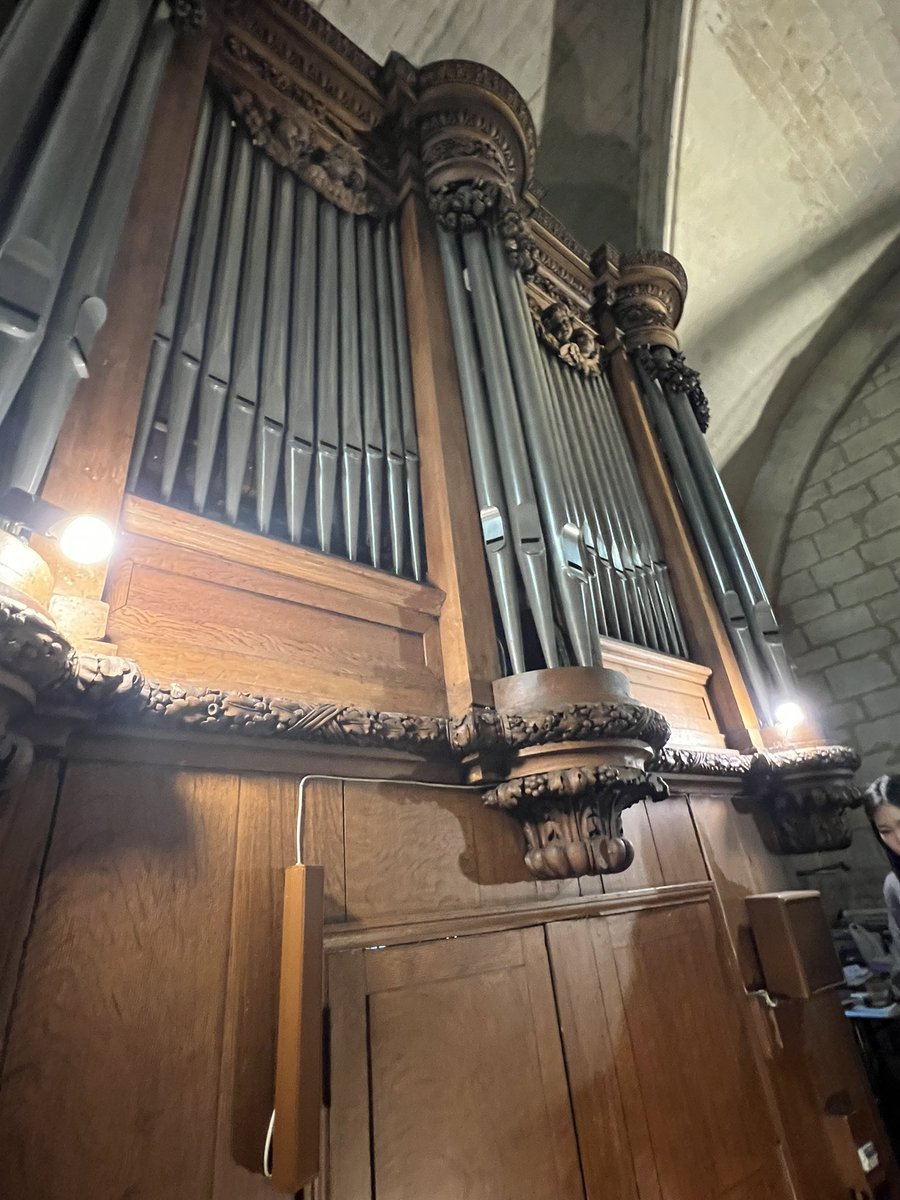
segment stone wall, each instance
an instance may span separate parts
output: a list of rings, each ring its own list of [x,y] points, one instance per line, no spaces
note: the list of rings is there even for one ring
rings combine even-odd
[[[832,739],[855,746],[864,758],[860,777],[865,783],[883,772],[900,772],[900,440],[900,344],[882,360],[850,402],[825,439],[798,500],[785,547],[777,606],[803,686]],[[825,890],[842,894],[843,903],[878,903],[885,864],[861,815],[857,815],[853,849],[839,857],[857,869],[853,876],[818,877]]]

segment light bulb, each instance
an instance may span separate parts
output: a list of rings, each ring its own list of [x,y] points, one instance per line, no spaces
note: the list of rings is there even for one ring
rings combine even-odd
[[[796,701],[782,701],[775,710],[776,723],[788,732],[804,722],[805,714],[801,706]]]
[[[91,565],[99,563],[108,558],[112,552],[114,539],[113,532],[109,525],[100,518],[86,514],[74,517],[66,523],[59,537],[60,548],[63,554],[78,565]]]

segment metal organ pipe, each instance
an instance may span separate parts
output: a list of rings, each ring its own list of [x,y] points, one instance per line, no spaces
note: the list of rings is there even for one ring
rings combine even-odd
[[[373,241],[379,338],[379,352],[384,418],[384,439],[386,456],[388,495],[388,514],[393,571],[398,574],[403,569],[404,521],[406,504],[405,487],[404,453],[399,395],[398,363],[393,322],[394,316],[385,225],[381,223],[373,228]]]
[[[363,460],[363,440],[360,387],[359,303],[357,272],[355,220],[350,213],[340,213],[339,218],[339,240],[341,277],[340,298],[340,364],[341,452],[341,490],[346,553],[351,562],[358,559],[360,505],[362,486]]]
[[[439,228],[438,234],[464,408],[469,435],[469,445],[485,550],[501,624],[513,673],[523,673],[526,669],[514,558],[509,530],[510,524],[488,408],[455,236]]]
[[[135,488],[158,409],[176,323],[195,210],[206,154],[208,134],[212,115],[212,106],[209,96],[205,94],[200,113],[177,231],[151,349],[141,408],[127,481],[129,491]]]
[[[41,347],[22,389],[24,416],[9,471],[5,475],[6,486],[37,493],[67,411],[80,381],[88,375],[89,356],[96,336],[108,316],[104,297],[128,208],[159,86],[169,55],[174,34],[170,21],[157,18],[146,38],[91,193],[89,206],[78,232]]]
[[[288,533],[291,541],[297,543],[301,541],[314,454],[315,428],[314,401],[316,353],[316,323],[318,244],[318,203],[316,194],[309,188],[297,188],[295,220],[295,258],[292,295],[292,328],[289,376],[289,405],[284,467]]]
[[[338,425],[338,268],[337,213],[333,205],[319,200],[318,314],[316,360],[316,463],[317,527],[319,548],[327,553],[330,549],[334,515],[340,435]]]
[[[384,459],[384,442],[380,405],[378,336],[374,308],[375,281],[371,229],[369,222],[363,219],[357,222],[357,273],[359,292],[360,337],[362,370],[363,418],[366,468],[365,475],[367,532],[369,549],[373,565],[381,567],[382,510]]]
[[[146,0],[102,0],[23,184],[15,198],[0,241],[0,423],[4,419],[41,344],[76,233],[150,5]]]

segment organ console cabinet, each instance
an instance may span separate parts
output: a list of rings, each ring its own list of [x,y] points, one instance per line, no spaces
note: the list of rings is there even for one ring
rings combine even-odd
[[[818,1006],[802,1050],[766,1015],[746,896],[789,888],[784,855],[848,844],[847,810],[860,803],[855,754],[780,716],[795,690],[779,629],[703,439],[710,407],[676,340],[688,284],[681,264],[660,250],[586,252],[539,200],[535,129],[522,98],[490,67],[464,61],[375,63],[302,0],[20,0],[0,39],[0,855],[0,1195],[18,1198],[249,1200],[274,1193],[263,1166],[278,1078],[275,1185],[296,1187],[278,1149],[294,1142],[319,1171],[304,1195],[330,1199],[817,1200],[896,1194],[896,1169],[832,992],[791,1002]],[[64,553],[79,513],[104,519],[116,532],[112,555]],[[302,862],[323,892],[301,902],[292,882],[281,929],[285,871]],[[817,1055],[834,1066],[832,1089],[790,1085]],[[826,1107],[838,1089],[853,1097],[853,1127]],[[872,1141],[881,1166],[867,1176],[855,1153]]]

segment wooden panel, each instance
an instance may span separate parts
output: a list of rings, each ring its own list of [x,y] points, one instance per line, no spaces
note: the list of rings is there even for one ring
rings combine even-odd
[[[281,941],[283,873],[295,856],[296,781],[277,777],[246,776],[240,782],[227,986],[225,994],[213,1195],[216,1200],[263,1200],[272,1190],[260,1174],[265,1137],[274,1098],[275,1038],[278,986],[278,953]]]
[[[688,1200],[720,1200],[742,1191],[759,1175],[759,1195],[784,1195],[775,1142],[749,1040],[735,1005],[733,988],[727,979],[710,909],[704,905],[609,917],[608,930],[624,1017],[628,1029],[663,1195]]]
[[[590,997],[595,946],[588,921],[565,921],[548,926],[547,935],[583,1173],[588,1200],[650,1200],[646,1191],[637,1191],[636,1160],[626,1122],[620,1078],[631,1067],[612,1040],[608,1017],[605,1012],[602,987],[591,1003]],[[649,1139],[644,1137],[645,1154]]]
[[[331,1104],[328,1112],[329,1200],[363,1200],[372,1192],[369,1088],[364,951],[352,950],[330,955],[328,959],[328,986],[331,1029]]]
[[[626,810],[623,816],[623,832],[635,847],[635,860],[624,873],[601,876],[604,892],[611,893],[661,886],[664,880],[650,822],[647,803],[642,801]]]
[[[601,638],[604,666],[624,673],[628,679],[635,699],[664,713],[672,728],[671,744],[675,746],[719,748],[725,746],[706,690],[711,673],[710,668],[669,656],[647,648],[607,638]]]
[[[210,1196],[215,1148],[215,1116],[220,1067],[222,1008],[227,968],[238,793],[235,777],[98,766],[73,766],[67,772],[19,992],[0,1091],[0,1194],[11,1197],[65,1195],[71,1200],[147,1195],[159,1200]]]
[[[582,1197],[583,1191],[542,930],[531,929],[478,938],[458,939],[422,947],[367,951],[367,958],[385,958],[378,974],[393,974],[406,984],[369,996],[374,1179],[378,1200],[489,1200],[505,1195],[522,1200]],[[415,954],[415,968],[390,965]]]
[[[683,796],[672,795],[668,800],[656,803],[648,803],[646,807],[664,882],[668,885],[688,882],[709,878],[698,836],[687,801]]]
[[[8,1018],[13,1004],[20,962],[32,915],[57,794],[59,767],[57,762],[46,761],[36,764],[27,782],[0,801],[0,1062],[3,1054]]]
[[[358,704],[390,711],[443,712],[444,702],[441,684],[427,663],[423,635],[301,606],[135,565],[124,605],[111,614],[109,629],[121,652],[135,658],[149,675],[204,685],[300,696],[306,699]]]
[[[478,791],[430,789],[420,785],[347,783],[345,787],[347,914],[350,920],[368,921],[389,916],[412,916],[449,908],[458,909],[536,898],[537,889],[524,864],[520,838],[513,822],[506,815],[485,810]]]

